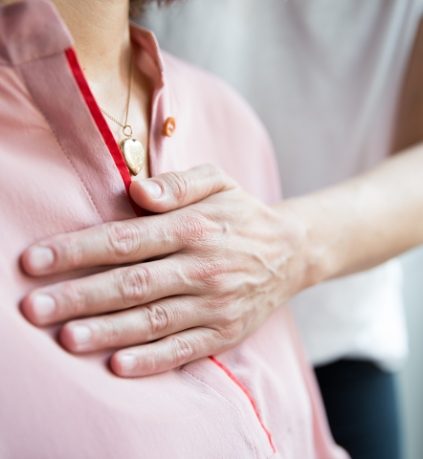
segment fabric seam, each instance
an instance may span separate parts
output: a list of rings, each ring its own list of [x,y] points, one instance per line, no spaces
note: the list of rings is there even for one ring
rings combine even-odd
[[[182,368],[180,371],[185,373],[192,378],[207,387],[228,403],[236,412],[244,427],[247,432],[249,431],[249,430],[246,425],[242,415],[240,411],[236,405],[228,398],[221,394],[217,389],[212,386],[185,369],[186,368]],[[255,458],[257,459],[259,458],[256,443],[252,442],[254,449]]]
[[[277,452],[273,443],[272,436],[269,430],[265,426],[262,420],[256,403],[253,396],[247,388],[227,367],[213,356],[209,356],[209,359],[219,367],[243,392],[248,399],[251,404],[257,418],[262,428],[266,434],[274,454]]]
[[[26,78],[25,74],[20,67],[13,67],[21,76],[34,104],[48,125],[62,153],[65,157],[71,166],[73,171],[74,171],[88,196],[90,202],[100,220],[104,222],[96,205],[94,201],[93,197],[81,176],[78,172],[70,157],[66,152],[61,143],[55,131],[54,127],[48,118],[36,102],[30,89]]]
[[[46,59],[44,58],[49,58],[62,54],[63,52],[61,49],[60,51],[56,51],[38,56],[34,56],[34,57],[22,60],[17,61],[19,62],[15,62],[12,60],[6,60],[2,63],[1,61],[0,63],[0,67],[5,66],[16,67],[39,60]]]

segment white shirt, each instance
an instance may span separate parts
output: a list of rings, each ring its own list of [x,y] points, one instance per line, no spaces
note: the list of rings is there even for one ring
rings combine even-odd
[[[275,145],[285,197],[297,196],[343,181],[376,165],[389,154],[395,110],[402,79],[422,10],[423,0],[193,0],[174,4],[172,8],[147,15],[145,23],[155,31],[162,46],[174,54],[189,60],[220,75],[240,91],[251,103],[267,127]],[[369,358],[388,370],[397,368],[408,352],[401,291],[401,269],[398,261],[393,260],[370,271],[320,284],[301,293],[291,301],[311,362],[317,366],[341,358]]]

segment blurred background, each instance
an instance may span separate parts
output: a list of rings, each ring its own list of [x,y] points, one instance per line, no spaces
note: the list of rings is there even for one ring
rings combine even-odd
[[[169,11],[161,12],[154,8],[148,11],[143,24],[155,32],[162,47],[178,57],[189,60],[206,69],[217,73],[245,96],[258,112],[267,125],[270,121],[263,118],[266,111],[263,105],[271,101],[254,99],[251,95],[254,91],[252,77],[244,79],[236,67],[250,58],[250,52],[245,53],[245,46],[239,47],[240,42],[255,33],[266,34],[266,27],[257,28],[252,32],[248,30],[248,19],[255,14],[252,0],[231,1],[232,9],[226,7],[224,2],[216,0],[208,3],[214,7],[209,9],[210,15],[206,21],[199,21],[201,6],[205,0],[189,0],[176,3]],[[423,247],[414,250],[402,256],[401,260],[404,270],[404,284],[403,291],[409,335],[409,358],[397,374],[397,378],[401,397],[401,411],[403,419],[404,459],[423,459],[423,360],[422,356],[423,344]],[[182,13],[186,22],[189,18],[192,26],[187,34],[181,29]],[[222,42],[226,43],[226,49],[219,52],[216,48]],[[269,6],[283,0],[267,0]],[[244,16],[238,21],[233,19],[241,12]],[[228,23],[236,25],[236,31],[228,27]],[[334,2],[320,2],[329,5],[332,9]],[[252,39],[252,53],[257,52]],[[187,3],[191,8],[183,11]],[[390,5],[394,5],[395,1],[389,1]],[[239,48],[244,50],[244,54],[240,53]],[[260,52],[270,52],[264,49]],[[231,59],[235,54],[237,59]],[[191,39],[187,39],[188,33]],[[332,40],[328,34],[328,39]]]
[[[423,248],[418,248],[401,257],[404,268],[404,295],[406,311],[406,316],[409,333],[410,356],[399,374],[399,379],[404,425],[403,432],[405,443],[405,459],[423,459],[423,358],[422,354],[423,346]]]

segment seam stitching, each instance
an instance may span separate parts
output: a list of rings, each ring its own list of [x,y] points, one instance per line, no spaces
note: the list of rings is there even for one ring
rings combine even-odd
[[[209,356],[209,359],[221,369],[242,391],[249,401],[253,409],[259,423],[266,435],[274,454],[276,453],[276,449],[273,443],[272,436],[270,432],[266,427],[263,422],[257,405],[254,398],[247,387],[229,370],[229,368],[213,356]]]
[[[249,432],[250,428],[249,430],[246,425],[242,415],[239,409],[230,399],[226,397],[222,394],[216,389],[201,379],[197,377],[190,372],[188,371],[184,368],[183,368],[179,371],[182,371],[195,380],[199,382],[210,389],[223,399],[230,405],[231,405],[234,410],[237,414],[241,421],[244,427],[245,431]],[[258,452],[257,447],[255,442],[252,442],[255,457],[258,459]]]
[[[82,178],[70,157],[66,152],[61,143],[58,137],[52,124],[38,104],[36,103],[32,92],[28,85],[28,82],[25,75],[25,72],[23,72],[21,67],[14,67],[20,74],[31,97],[35,106],[44,119],[48,125],[61,151],[71,166],[73,170],[76,174],[85,191],[88,196],[90,202],[96,213],[102,222],[104,222],[96,205],[94,201],[93,197]]]

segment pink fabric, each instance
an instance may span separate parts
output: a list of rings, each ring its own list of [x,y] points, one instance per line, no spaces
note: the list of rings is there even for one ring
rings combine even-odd
[[[1,183],[0,270],[1,299],[0,312],[0,458],[5,459],[80,459],[137,458],[150,459],[229,458],[338,459],[347,457],[331,440],[313,378],[304,358],[288,307],[281,307],[255,335],[236,348],[216,357],[223,367],[206,358],[174,371],[151,377],[127,380],[114,376],[107,368],[108,352],[85,356],[72,356],[56,343],[57,328],[39,329],[28,323],[19,312],[19,303],[25,293],[37,285],[59,281],[60,276],[41,281],[26,277],[19,268],[19,256],[30,243],[56,233],[72,231],[108,221],[133,218],[135,214],[128,199],[122,178],[74,78],[65,53],[72,45],[71,37],[48,1],[35,1],[0,7],[0,179]],[[216,162],[251,193],[270,204],[280,198],[272,149],[265,131],[248,106],[221,81],[168,55],[160,56],[155,40],[149,32],[132,27],[132,35],[137,51],[136,64],[156,82],[153,105],[149,150],[153,175],[169,170],[184,169],[206,162]],[[168,115],[177,118],[177,130],[172,138],[163,137],[162,126]],[[272,448],[267,431],[271,434],[276,452]]]

